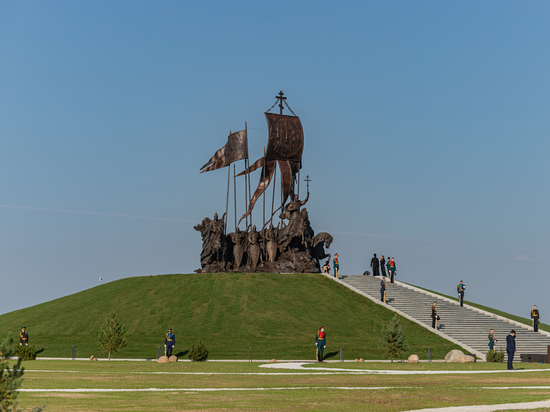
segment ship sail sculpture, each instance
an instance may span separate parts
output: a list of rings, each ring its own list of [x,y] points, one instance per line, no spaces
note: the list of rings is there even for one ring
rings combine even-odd
[[[310,224],[307,210],[302,208],[309,199],[309,175],[306,180],[308,193],[305,201],[300,201],[294,190],[298,175],[302,165],[302,157],[304,146],[304,134],[300,119],[292,111],[285,100],[284,95],[281,91],[277,97],[281,114],[265,113],[268,126],[268,143],[263,156],[236,176],[247,176],[262,167],[259,183],[254,193],[248,201],[247,212],[240,218],[239,223],[246,218],[247,226],[243,232],[237,226],[234,233],[225,234],[225,214],[220,221],[216,213],[214,220],[206,218],[194,229],[201,232],[203,243],[203,249],[201,255],[201,268],[195,271],[200,273],[213,272],[239,272],[316,273],[320,272],[320,259],[330,258],[330,254],[326,254],[324,248],[329,248],[333,239],[330,234],[322,232],[315,236]],[[212,157],[201,169],[201,173],[225,167],[238,160],[248,160],[247,130],[246,129],[229,135],[227,144],[216,152]],[[281,185],[280,193],[282,213],[280,215],[282,227],[265,224],[265,192],[275,175],[277,165],[279,166]],[[264,214],[262,228],[258,231],[255,225],[248,225],[248,220],[257,201],[264,194]],[[294,116],[283,115],[284,103]],[[275,194],[274,186],[271,217],[268,222],[272,222],[274,214],[273,205]]]
[[[268,125],[268,141],[267,150],[264,156],[256,161],[252,166],[236,176],[248,174],[263,166],[259,185],[251,199],[247,213],[242,216],[240,220],[248,216],[251,212],[257,200],[265,191],[269,185],[275,171],[276,163],[278,163],[281,174],[281,191],[282,195],[281,204],[285,204],[293,188],[293,184],[296,180],[296,176],[301,167],[301,161],[304,144],[304,137],[302,125],[299,117],[265,113],[266,118]]]

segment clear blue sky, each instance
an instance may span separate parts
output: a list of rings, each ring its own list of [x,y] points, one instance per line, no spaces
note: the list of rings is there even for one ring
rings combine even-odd
[[[367,269],[373,253],[395,256],[399,279],[454,296],[459,279],[467,284],[466,299],[527,316],[534,303],[540,307],[542,321],[550,321],[548,262],[549,241],[550,57],[550,4],[543,2],[488,1],[278,2],[9,1],[0,0],[0,275],[3,287],[0,314],[96,286],[100,276],[106,281],[137,275],[192,272],[200,266],[201,235],[192,228],[205,217],[225,211],[226,169],[199,175],[199,169],[226,140],[229,131],[241,130],[248,121],[251,158],[260,157],[268,136],[263,114],[283,89],[292,108],[301,117],[306,135],[302,176],[312,177],[309,211],[314,231],[328,231],[336,238],[329,252],[339,252],[342,273],[359,274]]]

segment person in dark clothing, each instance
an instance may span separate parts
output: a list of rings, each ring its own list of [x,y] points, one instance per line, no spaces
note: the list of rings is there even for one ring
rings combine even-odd
[[[440,318],[437,314],[437,310],[436,308],[437,302],[434,302],[432,306],[432,316],[431,314],[432,320],[432,328],[436,329],[437,331],[437,322]]]
[[[168,329],[168,331],[165,336],[165,353],[168,357],[172,356],[172,352],[174,347],[175,347],[175,334],[173,334],[172,329]]]
[[[375,253],[374,256],[371,260],[371,262],[370,267],[371,267],[373,272],[373,276],[379,276],[379,261]]]
[[[385,293],[386,287],[384,278],[382,278],[380,284],[381,301],[385,303]]]
[[[457,286],[457,292],[459,296],[459,304],[462,308],[463,307],[463,303],[464,297],[465,286],[462,280],[461,280],[459,284]]]
[[[380,263],[381,275],[384,277],[386,277],[386,262],[384,256],[382,255],[380,259]]]
[[[27,346],[29,341],[29,336],[27,332],[26,331],[26,327],[22,327],[22,330],[20,334],[20,346]]]
[[[534,307],[531,312],[531,318],[533,322],[533,330],[534,332],[538,332],[538,326],[540,319],[540,315],[536,305],[534,305]]]
[[[516,334],[515,330],[511,330],[510,334],[508,335],[506,339],[507,345],[508,365],[507,369],[509,370],[513,370],[513,362],[514,354],[516,353],[516,349],[515,340]]]

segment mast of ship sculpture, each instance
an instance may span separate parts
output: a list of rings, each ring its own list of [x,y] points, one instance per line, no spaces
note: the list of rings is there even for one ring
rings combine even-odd
[[[304,137],[302,125],[300,119],[290,108],[282,91],[276,97],[276,102],[265,114],[268,127],[268,143],[264,155],[237,176],[246,175],[262,167],[262,171],[257,189],[251,197],[247,212],[241,217],[239,222],[250,215],[259,197],[264,194],[274,175],[277,165],[279,166],[281,185],[281,208],[283,207],[289,196],[294,197],[294,184],[297,174],[301,168],[301,162],[304,145]],[[279,103],[280,114],[269,113]],[[293,116],[282,114],[285,105]],[[266,225],[264,216],[264,226]],[[272,218],[274,213],[272,210]]]
[[[229,198],[230,180],[230,165],[239,160],[245,160],[245,166],[248,166],[248,149],[247,126],[245,121],[245,129],[234,133],[230,133],[226,144],[213,155],[206,164],[201,167],[201,173],[219,169],[228,166],[228,178],[226,202],[226,214],[227,216]],[[226,233],[226,228],[228,220],[226,216],[224,227],[224,233]],[[235,224],[236,222],[236,198],[235,200]],[[234,191],[236,194],[236,186],[234,182]],[[245,189],[246,187],[246,180],[245,182]]]

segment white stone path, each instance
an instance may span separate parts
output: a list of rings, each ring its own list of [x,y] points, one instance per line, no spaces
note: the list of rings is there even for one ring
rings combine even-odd
[[[479,370],[457,371],[432,371],[410,370],[378,370],[356,369],[330,368],[323,367],[305,368],[302,365],[315,365],[317,364],[296,362],[297,363],[276,363],[259,365],[263,368],[278,369],[288,369],[306,371],[322,371],[336,373],[352,373],[375,374],[412,375],[429,375],[452,374],[481,374],[504,373],[538,372],[550,372],[550,369],[517,369],[512,371],[504,370]]]
[[[465,406],[456,407],[434,408],[420,409],[405,411],[408,412],[488,412],[504,410],[526,410],[542,408],[550,408],[550,400],[544,400],[546,401],[530,402],[526,402],[511,404],[487,405]]]
[[[345,390],[373,390],[396,389],[399,387],[331,387],[324,386],[320,387],[276,387],[260,388],[256,387],[244,388],[150,388],[128,389],[93,388],[56,389],[18,389],[19,392],[45,392],[68,393],[84,393],[89,392],[93,393],[112,392],[206,392],[229,391],[268,391],[273,390],[277,391],[286,390],[309,390],[313,389],[324,390],[330,389]]]

